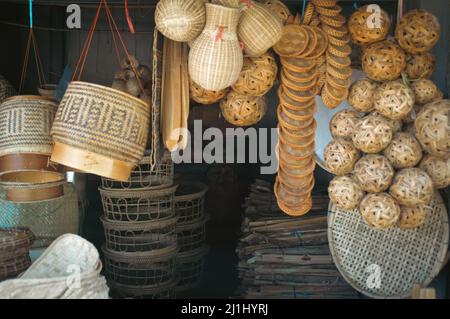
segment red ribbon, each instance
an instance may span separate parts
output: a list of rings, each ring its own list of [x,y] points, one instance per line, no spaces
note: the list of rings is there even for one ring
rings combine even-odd
[[[223,35],[224,29],[224,27],[223,26],[219,26],[217,32],[215,40],[217,42],[221,40]]]
[[[134,26],[131,19],[130,14],[129,16],[128,0],[125,0],[125,12],[127,23],[131,33],[134,34],[135,32]]]
[[[254,5],[252,0],[241,0],[241,2],[246,4],[248,8],[252,8]]]

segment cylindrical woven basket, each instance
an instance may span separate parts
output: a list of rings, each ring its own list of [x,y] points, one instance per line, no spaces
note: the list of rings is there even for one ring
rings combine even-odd
[[[198,182],[187,182],[185,183],[181,183],[177,189],[175,196],[175,212],[178,217],[178,224],[182,224],[200,220],[202,220],[204,216],[204,205],[205,195],[208,189],[208,188],[205,184]]]
[[[16,92],[14,88],[7,80],[2,77],[0,79],[0,103],[1,103],[7,98],[16,94]]]
[[[90,173],[123,181],[127,181],[133,168],[143,159],[149,127],[149,105],[142,100],[120,91],[100,85],[77,81],[70,83],[59,106],[53,125],[51,133],[54,141],[54,147],[51,160],[58,163]]]
[[[194,288],[200,284],[203,276],[205,257],[208,252],[208,247],[204,246],[199,248],[194,251],[181,254],[177,255],[176,267],[176,271],[178,279],[178,283],[176,289],[178,291],[184,291],[189,290]]]
[[[179,253],[191,252],[205,245],[206,235],[206,223],[209,218],[202,218],[204,219],[195,222],[187,223],[181,225],[177,224],[176,228],[177,238]]]
[[[31,260],[28,254],[20,256],[4,261],[0,262],[0,281],[16,277],[22,273],[28,268],[29,268],[31,264]]]

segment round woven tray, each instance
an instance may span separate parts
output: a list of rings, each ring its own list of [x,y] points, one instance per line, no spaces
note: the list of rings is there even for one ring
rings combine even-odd
[[[447,211],[441,197],[438,194],[432,203],[433,213],[427,215],[423,225],[417,229],[403,230],[397,227],[384,230],[376,230],[365,224],[358,210],[348,211],[339,210],[330,202],[328,220],[328,234],[329,246],[334,262],[344,279],[354,288],[365,295],[374,298],[406,298],[410,296],[414,284],[426,286],[436,277],[443,266],[448,249],[449,231]],[[378,286],[376,278],[380,279]]]

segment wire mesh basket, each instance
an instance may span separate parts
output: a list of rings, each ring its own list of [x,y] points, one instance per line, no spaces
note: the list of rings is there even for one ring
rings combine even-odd
[[[182,182],[178,187],[175,194],[175,211],[179,218],[179,224],[187,223],[199,220],[204,217],[204,203],[205,195],[208,189],[208,188],[205,184],[196,182]]]
[[[191,252],[204,246],[206,238],[206,226],[207,218],[203,218],[202,220],[195,222],[187,224],[177,225],[176,230],[177,238],[179,253]]]
[[[110,280],[108,283],[111,288],[111,294],[113,298],[142,299],[175,299],[176,295],[175,293],[176,281],[173,281],[166,284],[155,287],[151,286],[147,287],[143,286],[134,286],[119,284]]]
[[[155,187],[163,187],[173,185],[174,166],[169,153],[165,153],[161,161],[155,164],[155,167],[152,168],[151,160],[151,156],[145,156],[136,168],[132,172],[127,182],[123,182],[108,178],[102,177],[102,187],[105,189],[147,189]]]
[[[171,217],[175,215],[174,206],[174,196],[177,185],[166,188],[162,188],[147,190],[115,190],[99,189],[101,195],[105,219],[110,221],[133,222],[141,222],[161,219]]]
[[[177,255],[176,268],[176,272],[178,280],[176,291],[184,291],[192,289],[199,285],[201,282],[203,274],[205,259],[208,249],[206,246],[204,246],[192,252]]]

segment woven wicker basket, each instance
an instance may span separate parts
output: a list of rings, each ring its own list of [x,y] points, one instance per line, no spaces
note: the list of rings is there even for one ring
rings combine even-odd
[[[71,82],[68,87],[58,109],[51,131],[54,143],[54,147],[51,160],[58,163],[90,173],[123,181],[127,181],[132,170],[139,162],[143,158],[149,126],[149,106],[143,101],[128,94],[111,88],[84,82]]]
[[[389,32],[391,24],[391,20],[388,14],[381,8],[378,21],[380,26],[376,27],[373,23],[370,23],[374,13],[374,11],[370,9],[368,5],[363,6],[353,13],[349,19],[348,25],[349,29],[353,42],[354,42],[360,45],[365,45],[380,41],[385,39]]]
[[[435,70],[436,65],[436,61],[434,55],[428,52],[423,53],[413,54],[408,54],[406,58],[406,66],[405,71],[410,79],[429,78]]]
[[[206,223],[209,218],[205,217],[203,219],[199,220],[189,223],[177,224],[176,229],[177,236],[178,248],[179,253],[184,253],[191,252],[204,246],[206,238]]]
[[[16,94],[16,92],[14,88],[7,80],[2,77],[1,79],[0,77],[0,103],[1,103],[7,98]]]
[[[178,283],[176,289],[178,291],[186,291],[192,289],[196,287],[200,284],[202,280],[205,260],[205,257],[208,252],[208,247],[204,246],[194,251],[180,254],[178,254],[176,264],[176,271],[178,279]]]
[[[406,56],[404,51],[396,43],[386,40],[385,41],[377,42],[370,45],[363,51],[362,62],[362,68],[369,78],[376,81],[385,81],[394,80],[398,78],[403,70],[406,66]]]
[[[178,217],[178,224],[182,224],[196,221],[200,220],[204,218],[204,202],[206,193],[209,187],[204,184],[199,182],[188,182],[184,183],[181,183],[177,189],[175,196],[175,212]]]

